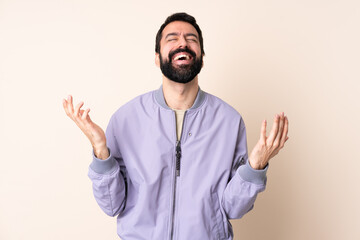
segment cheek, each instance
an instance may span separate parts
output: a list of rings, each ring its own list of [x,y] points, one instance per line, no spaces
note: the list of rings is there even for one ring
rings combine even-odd
[[[169,50],[168,49],[168,45],[163,45],[160,50],[160,52],[163,57],[168,55]]]
[[[193,47],[194,51],[198,54],[196,55],[201,55],[201,48],[197,43],[194,47],[193,45],[194,49]]]
[[[194,44],[189,44],[188,46],[191,50],[195,52],[197,56],[200,56],[201,54],[201,50],[200,46],[196,43],[192,43]]]

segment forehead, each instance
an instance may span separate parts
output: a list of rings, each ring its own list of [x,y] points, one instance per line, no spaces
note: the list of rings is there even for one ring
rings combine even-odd
[[[162,37],[166,37],[167,34],[171,33],[186,34],[190,33],[195,34],[198,38],[198,34],[196,29],[189,23],[181,21],[175,21],[170,23],[163,29],[162,33]]]

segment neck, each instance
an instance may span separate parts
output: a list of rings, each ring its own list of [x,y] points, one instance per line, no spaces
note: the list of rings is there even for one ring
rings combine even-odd
[[[164,76],[163,77],[163,91],[165,100],[168,106],[173,109],[180,110],[186,110],[192,107],[196,98],[198,91],[199,87],[198,86],[198,78],[197,76],[191,81],[185,84],[175,82],[168,79]]]

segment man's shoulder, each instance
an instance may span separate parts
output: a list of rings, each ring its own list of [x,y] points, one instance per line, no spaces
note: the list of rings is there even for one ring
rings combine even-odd
[[[135,105],[147,103],[151,103],[153,102],[154,92],[157,90],[153,90],[139,95],[133,98],[129,101],[127,102],[122,106],[120,108],[129,106],[131,107]]]
[[[219,97],[209,93],[206,93],[207,95],[208,106],[219,113],[224,114],[231,117],[241,117],[240,113],[232,106]]]
[[[138,108],[147,108],[154,103],[154,92],[157,90],[153,90],[139,95],[133,98],[119,107],[114,113],[113,116],[119,115],[123,115],[125,113],[129,113],[133,112]]]

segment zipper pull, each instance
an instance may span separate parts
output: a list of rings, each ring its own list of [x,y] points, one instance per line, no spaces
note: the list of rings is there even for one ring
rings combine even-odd
[[[176,150],[176,176],[180,176],[180,168],[181,152],[181,148],[180,141],[177,141]]]

